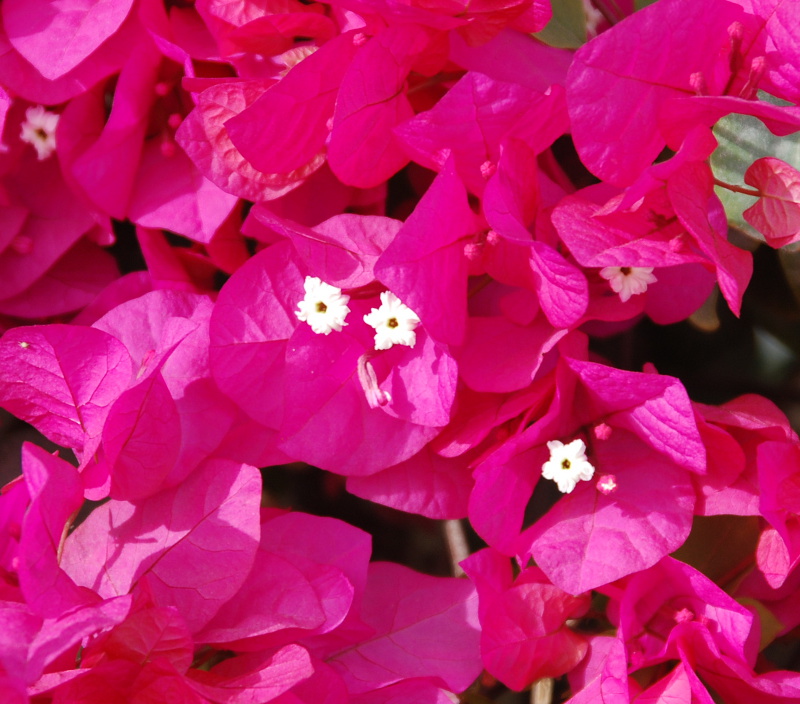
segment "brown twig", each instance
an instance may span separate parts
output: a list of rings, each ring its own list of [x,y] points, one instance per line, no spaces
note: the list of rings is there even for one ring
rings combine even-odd
[[[470,552],[469,548],[462,524],[460,520],[446,520],[444,523],[444,532],[451,561],[451,568],[453,576],[460,577],[466,575],[458,563],[469,557]]]
[[[533,686],[531,690],[530,700],[531,704],[552,704],[554,688],[554,680],[551,678],[545,678],[537,681]]]

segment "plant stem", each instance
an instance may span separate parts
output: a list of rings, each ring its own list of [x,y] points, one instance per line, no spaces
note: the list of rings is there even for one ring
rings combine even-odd
[[[554,680],[551,678],[545,678],[538,681],[532,686],[530,700],[531,704],[552,704],[554,687]]]
[[[740,186],[729,184],[716,178],[714,178],[715,185],[719,186],[731,191],[755,197],[762,197],[763,195],[761,191]]]
[[[456,577],[461,577],[466,575],[458,563],[469,557],[470,552],[465,533],[462,524],[460,520],[446,520],[444,523],[444,533],[450,555],[452,575]]]
[[[610,7],[604,0],[594,0],[593,4],[612,26],[616,24],[624,18],[624,16],[616,2],[611,0],[611,4],[614,8]]]

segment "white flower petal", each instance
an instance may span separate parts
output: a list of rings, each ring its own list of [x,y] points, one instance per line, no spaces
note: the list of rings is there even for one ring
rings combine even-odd
[[[20,140],[32,145],[35,149],[39,160],[43,160],[49,157],[56,148],[56,141],[55,136],[60,115],[47,111],[43,106],[31,106],[26,111],[26,119],[21,125]]]
[[[626,302],[634,295],[645,293],[649,284],[655,283],[657,279],[653,273],[653,267],[622,267],[610,266],[604,268],[599,272],[602,277],[607,280],[613,291],[619,295],[622,302]]]
[[[585,455],[586,447],[582,439],[576,439],[566,445],[557,440],[548,442],[547,446],[550,453],[550,459],[542,465],[542,477],[555,481],[561,493],[571,493],[579,481],[588,481],[593,477],[595,469]]]
[[[387,350],[396,344],[414,347],[416,342],[416,336],[415,329],[420,323],[418,316],[406,306],[392,292],[386,291],[381,294],[381,306],[377,309],[373,308],[370,313],[364,316],[364,321],[376,330],[375,337],[375,350]]]
[[[298,303],[298,309],[295,314],[299,320],[307,323],[315,333],[328,335],[333,330],[340,331],[346,324],[345,319],[350,310],[347,304],[351,298],[347,295],[341,293],[341,289],[323,282],[319,278],[307,276],[304,283],[305,296],[303,300]]]

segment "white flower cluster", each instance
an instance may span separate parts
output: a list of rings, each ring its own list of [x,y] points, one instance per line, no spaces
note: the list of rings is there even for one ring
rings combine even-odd
[[[345,319],[350,310],[348,304],[350,297],[342,293],[341,289],[323,282],[319,278],[307,276],[304,283],[305,296],[298,304],[298,310],[294,313],[300,321],[307,322],[315,333],[328,335],[333,330],[340,331],[346,324]],[[396,344],[414,347],[416,340],[415,328],[421,323],[418,316],[398,299],[393,293],[386,291],[380,294],[381,302],[380,308],[373,308],[370,313],[364,316],[364,321],[375,329],[375,350],[386,350]]]

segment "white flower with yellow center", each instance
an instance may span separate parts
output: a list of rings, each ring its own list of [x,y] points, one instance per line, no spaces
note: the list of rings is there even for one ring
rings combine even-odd
[[[621,301],[626,302],[634,295],[642,294],[647,290],[648,284],[656,283],[657,279],[653,273],[653,267],[622,267],[611,266],[603,268],[599,273],[601,277],[609,281],[610,286],[615,293],[619,294]]]
[[[561,493],[571,493],[579,481],[588,481],[593,477],[595,469],[586,456],[586,447],[582,439],[576,439],[566,445],[557,440],[549,441],[547,445],[550,455],[549,460],[542,465],[542,477],[555,481]]]
[[[21,125],[20,139],[34,147],[40,161],[49,157],[56,148],[56,141],[55,137],[56,129],[60,115],[50,112],[40,105],[26,109],[26,119]]]
[[[387,291],[380,294],[381,306],[377,309],[373,308],[370,313],[364,316],[364,321],[375,329],[375,350],[386,350],[396,344],[408,346],[413,348],[416,342],[415,328],[420,324],[420,320],[416,314],[404,304],[392,293]]]
[[[346,325],[345,318],[350,311],[347,305],[350,299],[349,295],[342,294],[341,289],[323,282],[319,278],[307,276],[304,283],[305,296],[303,300],[298,303],[298,310],[294,313],[300,321],[307,322],[315,333],[328,335],[332,330],[341,331],[342,327]]]

